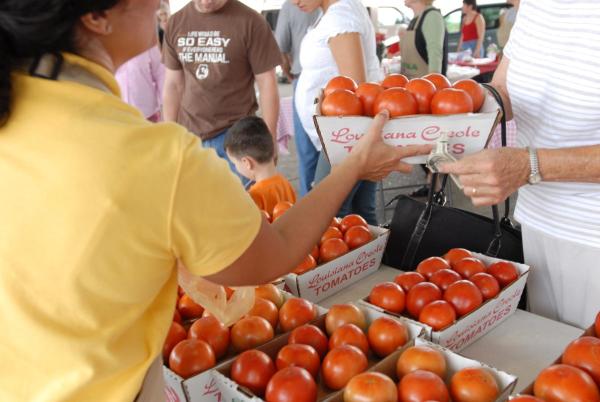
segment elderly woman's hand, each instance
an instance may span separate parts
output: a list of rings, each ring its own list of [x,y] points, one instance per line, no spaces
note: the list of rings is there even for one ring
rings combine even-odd
[[[530,165],[528,152],[521,148],[501,148],[499,149],[489,149],[465,157],[459,161],[442,165],[440,169],[440,173],[451,173],[458,176],[466,196],[470,197],[474,205],[479,206],[495,205],[505,200],[520,187],[526,184],[530,173]]]

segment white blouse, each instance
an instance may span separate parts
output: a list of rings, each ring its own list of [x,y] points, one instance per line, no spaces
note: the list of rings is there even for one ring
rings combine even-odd
[[[366,9],[359,0],[339,0],[332,4],[319,20],[309,29],[302,42],[300,52],[300,60],[302,71],[295,92],[295,104],[303,126],[317,150],[322,148],[313,120],[315,108],[314,101],[318,95],[320,89],[324,88],[328,81],[340,73],[328,43],[331,38],[344,33],[360,33],[367,81],[381,81],[383,76],[376,53],[376,44],[375,31]]]

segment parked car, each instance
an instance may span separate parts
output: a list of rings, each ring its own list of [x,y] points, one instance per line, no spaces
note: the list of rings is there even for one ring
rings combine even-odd
[[[498,44],[497,39],[497,32],[499,25],[499,19],[502,11],[511,7],[511,5],[506,3],[495,3],[480,5],[479,9],[484,18],[486,24],[486,28],[483,47],[484,51],[485,51],[490,43],[494,43]],[[457,8],[444,16],[448,33],[448,47],[450,52],[455,52],[457,49],[461,34],[462,8]]]

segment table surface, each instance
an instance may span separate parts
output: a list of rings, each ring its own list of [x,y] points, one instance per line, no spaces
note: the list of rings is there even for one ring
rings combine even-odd
[[[474,359],[519,377],[515,393],[527,387],[542,369],[556,360],[568,343],[582,334],[584,330],[544,318],[522,310],[518,310],[491,331],[475,342],[459,352],[466,357]],[[392,279],[400,271],[383,265],[379,270],[349,287],[318,303],[322,306],[329,308],[334,304],[355,301],[367,295],[375,284]]]

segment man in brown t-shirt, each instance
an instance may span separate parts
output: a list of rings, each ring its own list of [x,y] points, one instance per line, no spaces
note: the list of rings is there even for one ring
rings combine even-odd
[[[228,159],[223,146],[223,141],[228,128],[241,118],[255,114],[258,107],[254,86],[255,81],[258,88],[262,116],[275,140],[279,108],[279,99],[275,67],[281,63],[281,54],[268,24],[260,14],[236,0],[194,0],[170,18],[163,46],[163,62],[167,68],[164,91],[164,115],[166,121],[177,121],[201,138],[204,146],[214,148],[221,157]]]

